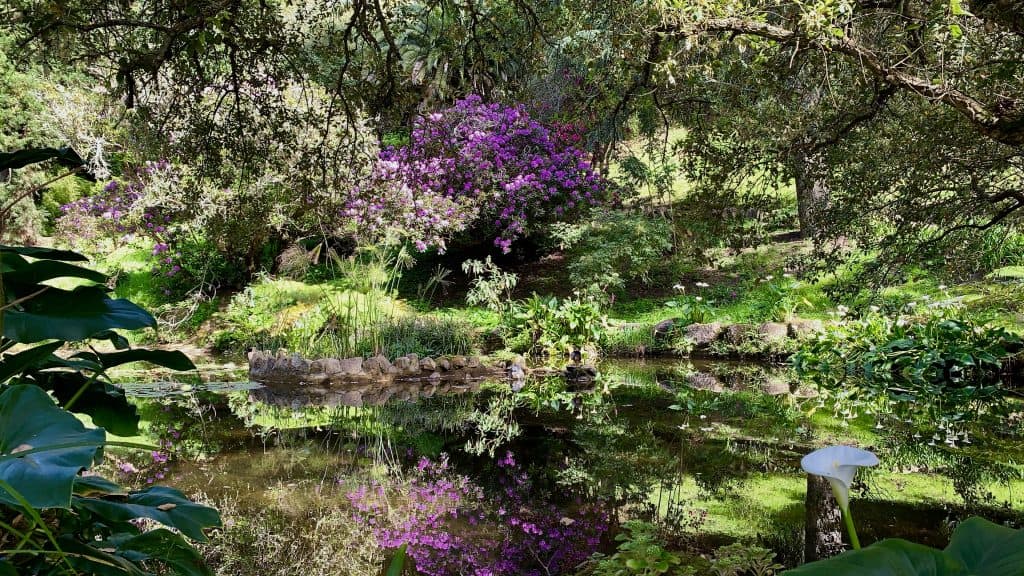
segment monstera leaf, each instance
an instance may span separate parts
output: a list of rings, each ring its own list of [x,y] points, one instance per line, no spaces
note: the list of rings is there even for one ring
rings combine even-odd
[[[33,375],[33,382],[46,390],[50,390],[60,403],[65,406],[74,397],[75,401],[70,409],[75,412],[89,415],[93,423],[118,436],[129,437],[138,434],[139,417],[136,406],[129,402],[122,388],[103,381],[90,378],[80,372],[66,372],[46,372]]]
[[[36,342],[53,339],[57,340],[78,341],[111,329],[136,329],[155,326],[156,322],[152,315],[129,301],[121,299],[110,299],[101,288],[87,286],[68,291],[50,287],[22,303],[22,309],[9,309],[4,312],[4,337],[19,342]]]
[[[131,538],[113,538],[107,543],[115,545],[117,554],[136,562],[157,561],[169,567],[173,573],[182,576],[209,576],[213,573],[206,567],[200,554],[194,549],[179,535],[165,529],[156,529]]]
[[[5,256],[0,267],[3,274],[3,281],[10,283],[35,284],[58,278],[79,278],[98,283],[104,283],[109,278],[104,274],[65,262],[54,260],[40,260],[29,262],[23,260],[19,262],[14,256]]]
[[[85,168],[85,161],[70,146],[60,148],[38,148],[17,150],[13,152],[0,152],[0,171],[19,169],[29,165],[53,159],[60,165],[67,168]],[[79,171],[78,176],[89,181],[95,181],[95,176],[85,171]]]
[[[1017,576],[1024,575],[1024,531],[1009,528],[975,517],[964,521],[955,530],[949,545],[945,550],[946,554],[962,563],[973,576]]]
[[[194,364],[180,351],[136,349],[111,353],[81,352],[69,358],[62,358],[52,354],[65,343],[57,341],[31,348],[16,354],[7,355],[0,359],[0,383],[20,374],[19,383],[33,383],[53,393],[62,406],[70,406],[74,412],[88,414],[92,419],[93,423],[118,436],[133,436],[137,434],[139,419],[136,407],[127,400],[123,389],[89,375],[131,362],[145,361],[175,370],[188,370],[194,368]],[[74,405],[69,404],[74,398]]]
[[[169,487],[155,486],[139,492],[132,493],[125,497],[95,498],[75,497],[73,505],[75,509],[85,509],[110,522],[126,522],[138,518],[148,518],[178,530],[188,537],[198,541],[207,541],[202,529],[221,525],[219,513],[214,509],[194,503],[179,491]]]
[[[143,361],[173,370],[180,371],[192,370],[196,367],[185,354],[179,351],[139,349],[133,349],[110,353],[98,353],[86,352],[78,353],[74,357],[93,361],[102,365],[104,369],[108,369],[129,363]]]
[[[949,545],[945,550],[939,550],[900,539],[886,539],[860,550],[849,551],[832,558],[807,564],[786,572],[784,576],[1024,576],[1024,531],[1007,528],[980,518],[970,518],[960,524],[954,532]]]
[[[15,354],[5,354],[0,360],[0,383],[4,382],[14,376],[35,366],[52,357],[54,352],[64,345],[64,341],[58,341],[27,349]]]
[[[23,149],[8,153],[0,152],[0,170],[18,169],[28,165],[52,159],[56,159],[60,164],[69,167],[78,167],[84,165],[84,161],[71,147],[47,148]]]
[[[21,506],[19,495],[35,508],[69,508],[76,477],[80,470],[92,466],[105,439],[105,431],[101,429],[88,429],[73,415],[57,407],[47,394],[39,387],[28,385],[14,385],[0,392],[0,478],[12,487],[18,494],[11,494],[5,489],[0,489],[0,502],[16,506]]]
[[[0,261],[8,259],[7,254],[15,254],[23,256],[27,256],[38,259],[84,262],[88,260],[85,256],[76,252],[43,247],[27,246],[16,246],[0,245]]]

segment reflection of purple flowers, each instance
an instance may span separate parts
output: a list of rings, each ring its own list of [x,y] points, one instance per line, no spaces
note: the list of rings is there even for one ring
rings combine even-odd
[[[493,243],[507,253],[515,239],[524,234],[530,221],[559,216],[579,206],[595,204],[604,185],[581,150],[569,144],[575,132],[561,125],[555,131],[531,118],[523,105],[485,104],[479,96],[470,95],[450,108],[418,118],[407,146],[382,150],[369,183],[352,191],[343,213],[363,231],[380,232],[390,229],[403,230],[421,252],[431,246],[443,248],[446,236],[488,222],[497,235]]]
[[[359,487],[347,494],[358,519],[371,530],[380,546],[393,549],[405,544],[418,572],[428,576],[446,576],[450,574],[470,574],[475,576],[567,574],[595,552],[607,528],[608,514],[597,504],[576,503],[566,508],[531,498],[531,483],[526,474],[518,468],[510,452],[498,461],[500,489],[495,493],[488,493],[469,479],[450,471],[446,459],[436,461],[420,458],[414,475],[397,496],[380,484]]]

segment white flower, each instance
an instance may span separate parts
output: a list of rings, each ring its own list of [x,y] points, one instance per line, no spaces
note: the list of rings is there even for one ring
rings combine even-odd
[[[678,284],[673,285],[673,290],[678,291],[680,292],[685,291],[685,287],[683,285],[676,283]]]
[[[879,461],[876,455],[868,451],[853,447],[845,446],[830,446],[807,454],[801,461],[801,466],[805,472],[826,478],[830,484],[841,509],[846,513],[849,508],[849,491],[854,477],[859,468],[878,465]]]
[[[938,287],[939,290],[946,290],[947,288],[948,287],[944,284],[940,284]]]
[[[774,279],[774,276],[772,275],[767,275],[765,278],[766,281],[770,281]]]
[[[697,282],[694,284],[698,287],[703,288],[707,288],[711,286],[707,283],[703,282]]]
[[[697,296],[696,295],[695,300],[699,302],[703,300],[703,298],[699,296]]]
[[[790,279],[788,278],[793,278],[793,274],[789,273],[784,273],[782,276],[785,278]]]
[[[873,305],[869,307],[869,309],[872,313],[876,313],[880,311],[880,307],[876,305]]]

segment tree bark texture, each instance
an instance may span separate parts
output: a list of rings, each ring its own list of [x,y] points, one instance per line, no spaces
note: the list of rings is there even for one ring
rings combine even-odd
[[[808,474],[805,507],[805,562],[809,562],[830,557],[840,553],[845,549],[842,539],[842,524],[841,513],[827,480],[814,474]]]

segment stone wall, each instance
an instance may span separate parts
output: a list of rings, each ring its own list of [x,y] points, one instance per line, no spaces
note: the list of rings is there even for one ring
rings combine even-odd
[[[395,358],[393,362],[381,355],[365,359],[361,357],[340,359],[336,358],[307,359],[297,354],[288,354],[284,351],[274,352],[255,350],[248,354],[250,380],[265,384],[286,384],[290,386],[339,386],[362,382],[465,380],[504,376],[507,368],[503,365],[486,365],[478,356],[446,356],[421,358],[415,354]]]

